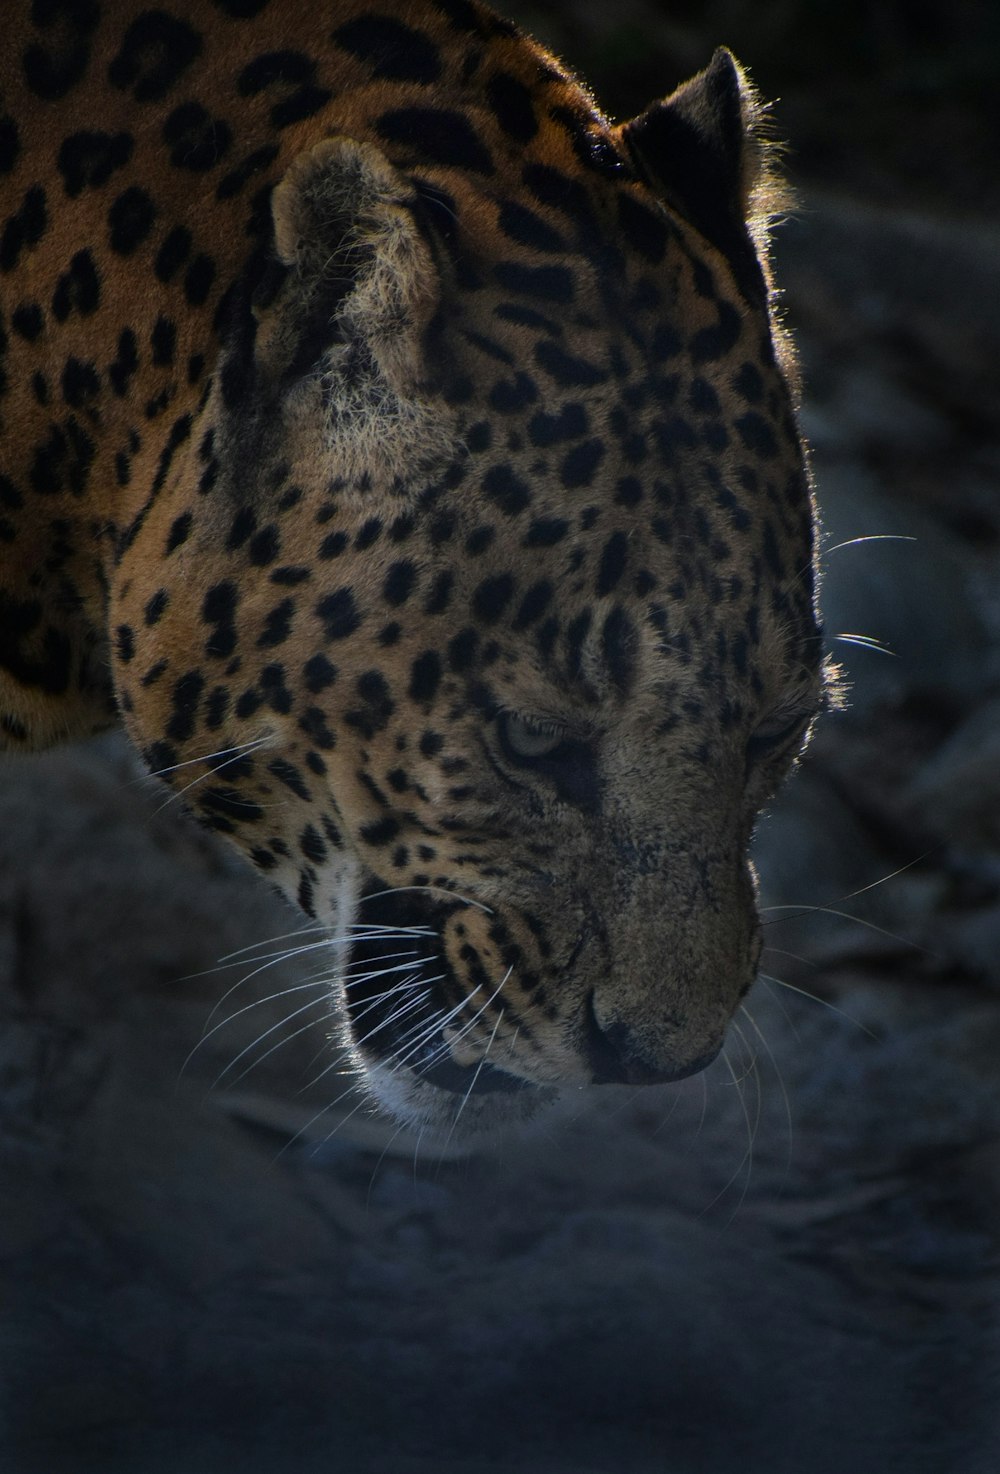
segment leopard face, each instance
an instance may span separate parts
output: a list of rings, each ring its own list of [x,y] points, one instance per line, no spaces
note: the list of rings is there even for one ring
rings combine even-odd
[[[759,167],[751,96],[726,52],[692,83],[628,124],[611,129],[549,57],[479,8],[463,32],[451,7],[428,5],[401,52],[388,25],[349,5],[326,67],[362,63],[366,77],[323,104],[257,201],[250,241],[213,306],[211,349],[185,397],[177,393],[136,490],[88,509],[91,646],[106,649],[118,708],[146,762],[328,934],[331,984],[342,994],[344,1041],[378,1099],[405,1118],[447,1125],[530,1108],[550,1086],[679,1079],[710,1062],[755,974],[760,945],[747,847],[756,815],[799,749],[822,698],[820,643],[814,610],[812,504],[759,242],[748,221]],[[31,705],[9,684],[7,729],[30,728]],[[446,71],[454,94],[418,109],[408,93],[440,83]],[[426,78],[386,76],[420,60]]]

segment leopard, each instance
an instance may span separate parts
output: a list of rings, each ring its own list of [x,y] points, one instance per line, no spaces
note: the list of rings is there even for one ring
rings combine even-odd
[[[815,496],[801,433],[794,352],[777,310],[768,237],[781,197],[767,108],[728,49],[632,118],[614,123],[555,55],[477,0],[19,0],[7,15],[0,73],[0,746],[10,755],[123,725],[143,764],[299,909],[303,936],[319,940],[336,1017],[329,1039],[376,1106],[420,1127],[479,1126],[530,1114],[554,1094],[591,1085],[676,1083],[714,1061],[760,967],[759,882],[748,854],[757,819],[800,753],[829,690],[817,603]]]

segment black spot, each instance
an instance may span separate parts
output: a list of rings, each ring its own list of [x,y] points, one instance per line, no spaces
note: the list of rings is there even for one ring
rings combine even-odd
[[[499,227],[508,238],[531,249],[542,252],[562,252],[566,250],[566,242],[557,231],[533,211],[515,202],[508,201],[501,205],[498,218]]]
[[[478,619],[487,624],[496,623],[502,616],[512,596],[515,586],[513,577],[508,574],[501,574],[484,579],[477,587],[473,596],[473,609]]]
[[[225,14],[234,19],[241,20],[251,19],[260,13],[271,0],[212,0],[215,7]]]
[[[383,531],[383,524],[381,518],[373,517],[366,520],[356,535],[354,541],[354,549],[361,551],[365,551],[376,543]]]
[[[126,624],[122,624],[116,627],[115,636],[115,643],[116,655],[122,663],[127,664],[133,659],[135,651],[135,644],[134,633],[131,627]]]
[[[603,654],[612,680],[621,694],[626,695],[632,682],[634,666],[635,627],[622,606],[616,605],[606,617],[602,630],[601,642]]]
[[[387,142],[405,145],[425,161],[458,167],[487,175],[494,173],[493,161],[487,148],[464,114],[456,111],[434,108],[406,108],[385,112],[377,121],[377,132]]]
[[[375,77],[396,81],[410,81],[425,84],[435,83],[441,73],[441,61],[437,48],[427,35],[389,16],[364,13],[333,31],[333,38],[341,47],[368,65]]]
[[[160,314],[151,332],[150,339],[153,364],[157,366],[168,366],[172,364],[176,345],[176,326],[171,320]]]
[[[61,387],[64,401],[72,407],[79,408],[100,392],[100,378],[93,362],[84,362],[72,356],[67,359],[63,372]]]
[[[7,219],[0,241],[0,271],[8,272],[17,265],[22,248],[29,248],[37,244],[47,228],[48,215],[45,191],[37,184],[26,191],[19,209]]]
[[[492,408],[503,414],[516,414],[538,399],[538,391],[533,379],[527,373],[519,372],[512,379],[498,380],[490,391],[489,402]]]
[[[165,548],[165,557],[169,555],[186,541],[190,533],[192,525],[192,513],[183,513],[174,519],[167,540]]]
[[[227,580],[209,588],[202,601],[202,618],[204,623],[215,627],[205,643],[206,656],[225,659],[232,654],[237,644],[237,636],[234,618],[239,598],[236,586]]]
[[[41,494],[56,494],[67,488],[76,496],[83,495],[96,451],[94,443],[72,415],[61,425],[52,424],[47,440],[36,448],[29,474],[29,481],[33,490]]]
[[[22,58],[22,69],[28,88],[39,97],[49,102],[64,97],[84,76],[89,62],[91,38],[99,20],[99,10],[96,0],[34,0],[31,17],[42,38],[27,45]]]
[[[619,222],[627,244],[652,263],[659,263],[663,258],[670,232],[665,220],[630,194],[623,192],[618,197],[618,208]]]
[[[605,453],[604,447],[601,441],[593,439],[576,446],[565,455],[560,468],[560,481],[564,488],[571,489],[590,484]]]
[[[494,542],[496,535],[495,529],[488,525],[480,525],[469,534],[465,540],[464,547],[466,553],[471,557],[478,557]]]
[[[771,459],[778,453],[778,446],[772,428],[762,416],[754,411],[750,411],[735,421],[735,427],[748,450],[764,459]]]
[[[347,534],[343,532],[337,532],[328,535],[321,543],[317,553],[321,560],[331,560],[341,555],[349,545],[349,539]]]
[[[732,381],[733,387],[740,396],[751,403],[758,403],[762,400],[764,393],[764,385],[760,370],[750,361],[744,363],[733,377]]]
[[[123,397],[127,391],[130,380],[138,368],[137,342],[134,332],[130,329],[124,329],[119,336],[116,360],[108,367],[108,377],[117,396]]]
[[[189,256],[192,240],[191,232],[184,226],[176,226],[170,230],[161,245],[154,262],[154,272],[158,279],[165,283],[170,281]]]
[[[218,730],[223,724],[228,713],[230,702],[229,692],[225,686],[217,686],[209,693],[205,703],[205,726],[211,730]],[[228,755],[222,762],[229,763]]]
[[[739,339],[741,324],[740,314],[729,302],[720,301],[717,306],[718,314],[717,322],[714,326],[702,329],[693,335],[690,344],[690,350],[693,362],[697,364],[716,361],[730,352]]]
[[[312,657],[303,665],[303,673],[307,690],[312,694],[318,694],[333,684],[337,677],[337,668],[320,652]]]
[[[166,591],[161,589],[151,596],[144,607],[144,621],[147,627],[153,626],[159,622],[169,603],[169,596]]]
[[[243,189],[249,180],[267,168],[279,154],[279,147],[275,144],[268,144],[254,150],[222,178],[216,188],[216,200],[223,201],[232,197]]]
[[[257,526],[257,520],[256,515],[252,508],[243,506],[237,511],[232,521],[226,542],[227,551],[234,551],[243,545],[254,532]],[[201,448],[202,455],[206,454],[206,446],[204,441]],[[211,455],[210,448],[207,453]]]
[[[498,505],[507,516],[514,516],[530,505],[532,499],[530,487],[506,465],[499,465],[491,468],[483,479],[483,490],[487,497]]]
[[[562,406],[556,414],[541,411],[533,417],[528,426],[528,435],[534,445],[541,447],[546,447],[568,440],[577,439],[586,432],[589,426],[586,411],[582,405],[573,403]]]
[[[524,539],[524,545],[528,547],[547,547],[555,545],[563,539],[570,530],[570,524],[568,520],[561,518],[540,518],[533,521]]]
[[[566,266],[529,266],[519,262],[501,262],[494,269],[494,276],[505,290],[537,299],[566,305],[572,302],[575,290],[572,272]]]
[[[276,560],[281,550],[281,541],[278,529],[274,524],[269,524],[253,536],[250,542],[248,550],[249,561],[255,566],[262,567],[268,566]]]
[[[233,833],[234,825],[257,822],[263,817],[263,812],[257,804],[247,798],[234,788],[211,787],[198,790],[196,801],[198,808],[203,811],[203,818],[210,828],[226,833]]]
[[[287,95],[272,104],[269,121],[276,128],[282,128],[314,115],[333,96],[329,89],[317,86],[315,82],[315,63],[303,53],[291,50],[281,50],[262,55],[246,66],[239,76],[237,86],[241,96],[253,96],[268,88],[284,89]]]
[[[412,662],[411,677],[408,694],[411,700],[422,702],[430,702],[436,694],[442,673],[441,661],[438,652],[431,650],[423,653]]]
[[[111,249],[117,254],[124,256],[131,254],[149,237],[156,214],[156,207],[148,192],[139,186],[129,186],[114,202],[108,212],[109,242]]]
[[[113,86],[121,90],[131,89],[137,102],[148,102],[162,99],[202,50],[202,39],[190,26],[161,10],[149,10],[140,15],[128,28],[119,51],[108,67],[108,77]]]
[[[263,630],[256,642],[258,649],[272,648],[284,642],[290,636],[295,606],[294,600],[287,598],[269,611],[266,617]]]
[[[390,566],[385,578],[383,588],[383,597],[390,606],[398,607],[406,602],[412,592],[416,578],[416,567],[411,561],[399,561]]]
[[[473,628],[467,627],[457,633],[450,641],[448,648],[448,663],[451,670],[459,672],[469,669],[473,663],[479,640],[479,633]]]
[[[7,174],[13,172],[21,151],[20,139],[16,123],[13,117],[6,115],[0,118],[0,174]]]
[[[530,142],[539,130],[530,90],[517,78],[507,72],[497,71],[490,77],[485,90],[487,102],[492,109],[502,130],[518,142],[524,144]]]
[[[205,680],[199,671],[189,671],[179,678],[174,686],[171,699],[172,703],[172,714],[166,725],[166,735],[176,741],[184,741],[192,736],[196,728],[196,721]]]
[[[436,615],[445,611],[449,605],[454,581],[454,576],[451,570],[445,569],[436,575],[430,591],[424,605],[424,612],[429,615]]]
[[[598,597],[603,597],[610,593],[618,584],[623,574],[627,557],[628,537],[625,532],[617,531],[607,541],[602,551],[596,583],[596,593]]]
[[[299,847],[305,858],[317,864],[321,864],[326,859],[328,852],[326,843],[312,824],[306,826],[299,838]]]
[[[204,173],[215,167],[228,151],[232,143],[232,132],[227,122],[212,117],[200,103],[189,101],[174,109],[164,122],[162,129],[163,141],[170,151],[171,165],[197,173]]]
[[[269,577],[271,583],[280,586],[295,587],[310,580],[312,573],[310,569],[302,565],[284,565],[272,571]]]
[[[299,798],[308,801],[311,795],[297,768],[284,758],[275,758],[267,764],[267,771],[286,786]]]
[[[550,603],[554,594],[554,588],[549,580],[545,579],[537,582],[528,589],[522,599],[513,621],[513,629],[523,630],[539,619]]]
[[[260,686],[267,705],[278,714],[285,715],[291,710],[293,699],[285,681],[285,668],[278,663],[265,666],[260,675]]]
[[[216,275],[216,267],[213,259],[204,253],[199,253],[187,267],[184,277],[184,292],[186,301],[192,306],[202,306],[207,299]]]
[[[176,450],[189,436],[193,421],[191,413],[186,413],[178,418],[173,424],[169,435],[158,460],[157,470],[152,485],[152,493],[158,492],[164,483],[169,468]]]
[[[41,309],[37,303],[23,303],[16,308],[11,316],[11,325],[18,334],[27,341],[34,342],[40,335],[44,328],[44,316]]]
[[[380,819],[361,826],[360,831],[361,838],[369,844],[375,847],[384,847],[393,842],[400,832],[400,825],[398,820],[391,816],[386,816]]]
[[[431,541],[435,546],[439,546],[450,541],[454,533],[455,527],[454,517],[451,513],[443,512],[436,516],[430,523],[428,530]]]
[[[58,323],[64,323],[72,312],[80,312],[81,317],[90,317],[91,312],[95,312],[100,301],[100,281],[93,259],[89,251],[78,251],[69,263],[69,270],[62,273],[52,295],[52,313]]]
[[[534,355],[536,362],[562,387],[590,386],[605,382],[608,376],[607,371],[583,358],[569,354],[554,342],[542,341],[535,346]]]
[[[315,746],[326,751],[332,750],[336,745],[336,737],[329,725],[326,714],[319,707],[308,707],[299,720],[298,725],[300,729]],[[325,764],[318,766],[310,763],[312,770],[320,774],[325,772]]]
[[[100,187],[107,182],[113,172],[127,164],[132,155],[134,144],[133,136],[126,132],[111,133],[83,130],[66,137],[60,147],[56,163],[64,179],[65,191],[70,198],[75,198],[88,188]]]
[[[641,483],[634,477],[621,478],[617,486],[614,499],[617,504],[630,508],[636,506],[642,501],[644,493]]]
[[[360,627],[361,620],[352,591],[348,588],[342,588],[320,600],[316,607],[316,612],[323,623],[325,636],[329,640],[337,640],[349,637]]]
[[[469,428],[465,436],[465,444],[470,453],[479,454],[489,449],[492,443],[492,428],[489,422],[484,420],[478,422]]]

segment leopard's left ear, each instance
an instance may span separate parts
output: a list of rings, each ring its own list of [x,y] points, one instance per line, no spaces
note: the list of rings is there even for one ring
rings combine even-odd
[[[727,256],[743,290],[756,299],[767,293],[762,264],[768,217],[779,204],[774,179],[767,167],[768,147],[761,133],[763,109],[737,61],[726,48],[718,48],[707,68],[622,126],[619,131],[640,174],[651,190]]]
[[[423,376],[422,335],[439,301],[439,278],[431,252],[413,217],[416,196],[413,184],[372,145],[346,137],[330,137],[295,160],[271,196],[275,249],[279,260],[291,271],[292,283],[283,298],[313,329],[299,349],[303,368],[312,342],[318,347],[324,341],[363,345],[375,366],[397,392],[408,393]]]

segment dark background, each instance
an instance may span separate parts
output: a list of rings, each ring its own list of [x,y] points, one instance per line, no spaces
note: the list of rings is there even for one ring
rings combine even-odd
[[[516,15],[587,78],[608,113],[623,118],[707,63],[715,44],[729,44],[770,99],[799,206],[776,237],[783,310],[801,346],[803,410],[823,516],[824,607],[832,651],[848,670],[851,706],[829,719],[761,831],[758,848],[770,950],[726,1063],[677,1088],[580,1092],[523,1135],[442,1150],[369,1116],[328,1063],[326,1006],[300,1013],[308,956],[253,974],[299,921],[176,812],[115,738],[0,766],[0,1470],[5,1474],[207,1474],[336,1471],[352,1474],[844,1474],[993,1474],[1000,1465],[1000,608],[999,7],[989,1],[622,3],[524,7]]]

